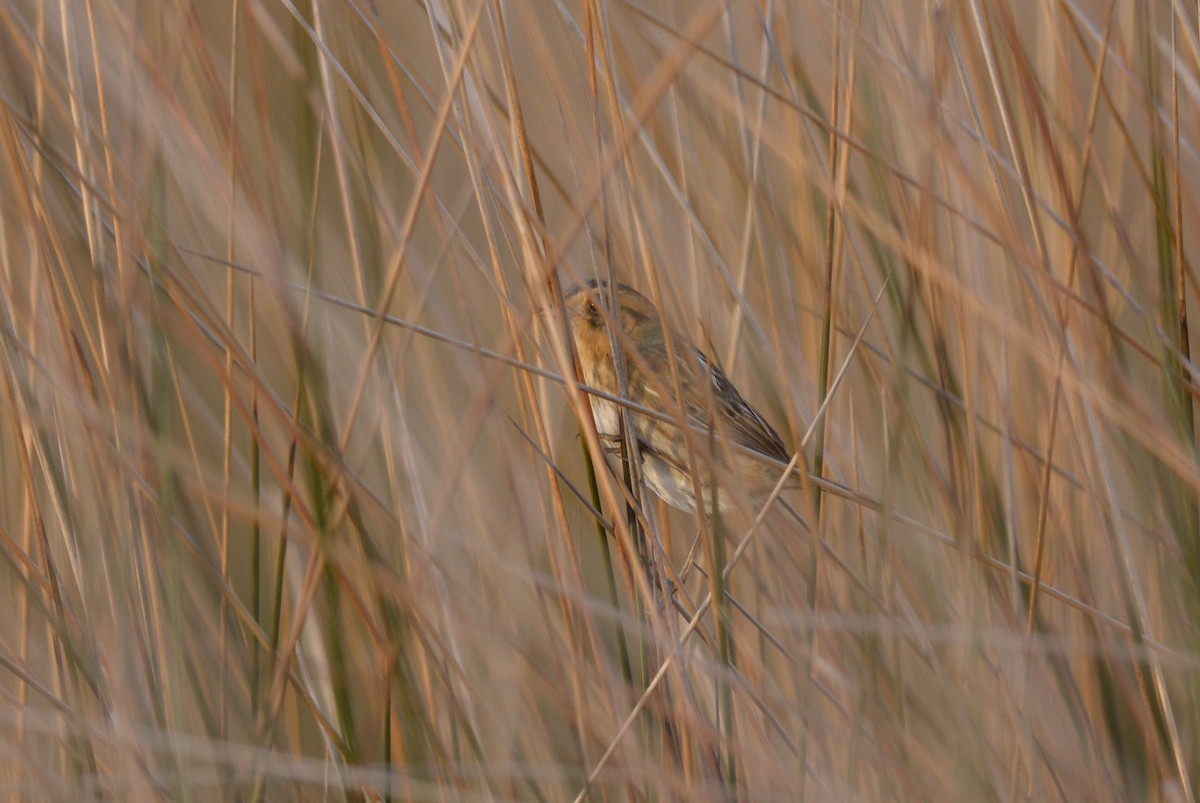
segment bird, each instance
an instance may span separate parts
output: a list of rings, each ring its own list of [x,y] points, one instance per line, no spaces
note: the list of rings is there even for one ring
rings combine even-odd
[[[592,280],[570,287],[563,300],[585,385],[662,415],[653,417],[630,406],[627,419],[640,458],[644,485],[673,507],[696,514],[696,490],[700,489],[703,513],[713,511],[714,474],[724,480],[716,482],[716,507],[723,513],[734,506],[735,489],[741,489],[756,503],[770,494],[784,474],[778,464],[791,462],[792,456],[778,433],[747,400],[705,352],[665,324],[651,300],[626,284],[616,284],[616,312],[606,309],[612,297],[608,281]],[[621,456],[620,403],[591,393],[589,400],[598,436],[610,462]],[[612,322],[616,324],[616,339],[622,358],[624,396],[613,354]],[[798,474],[791,472],[785,485],[799,485]],[[682,417],[690,430],[690,438],[679,429]]]

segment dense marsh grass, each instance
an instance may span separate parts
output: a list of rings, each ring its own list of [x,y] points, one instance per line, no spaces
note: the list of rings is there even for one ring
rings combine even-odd
[[[1200,780],[1200,494],[1189,320],[1196,303],[1200,26],[1195,3],[989,2],[490,0],[233,0],[225,3],[4,0],[0,5],[0,701],[0,796],[36,799],[753,800],[1194,800]],[[715,525],[622,491],[621,477],[588,462],[586,412],[556,311],[559,286],[612,274],[652,297],[675,328],[708,349],[817,477],[755,520],[749,505]]]

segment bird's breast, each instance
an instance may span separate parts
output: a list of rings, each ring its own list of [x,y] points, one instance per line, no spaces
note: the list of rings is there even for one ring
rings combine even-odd
[[[619,408],[617,404],[607,400],[591,397],[590,402],[598,434],[603,437],[615,438],[620,436],[620,427]]]

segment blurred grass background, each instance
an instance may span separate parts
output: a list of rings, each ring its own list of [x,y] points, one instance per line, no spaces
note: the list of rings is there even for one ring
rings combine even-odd
[[[0,631],[0,795],[31,799],[752,800],[1194,800],[1200,771],[1200,536],[1190,312],[1196,306],[1195,239],[1200,31],[1196,4],[1159,2],[985,2],[494,0],[233,0],[224,3],[4,0],[0,5]],[[787,495],[804,513],[729,532],[732,666],[715,653],[711,612],[688,635],[641,570],[608,474],[589,492],[569,360],[553,317],[555,287],[610,272],[650,295],[677,329],[705,346],[795,449],[803,445],[810,467],[850,492]],[[705,608],[704,561],[686,563],[701,522],[646,499],[650,541],[674,572],[684,616]]]

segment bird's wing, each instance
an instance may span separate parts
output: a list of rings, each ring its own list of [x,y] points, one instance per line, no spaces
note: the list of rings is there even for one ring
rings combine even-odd
[[[702,352],[696,349],[696,359],[711,385],[711,391],[705,389],[703,382],[693,382],[688,389],[694,393],[685,393],[690,416],[693,407],[700,406],[708,426],[709,410],[715,407],[721,419],[721,425],[735,443],[773,458],[788,462],[791,456],[778,433],[741,395],[737,389],[717,366],[712,364]]]
[[[712,364],[703,352],[688,345],[688,341],[677,333],[672,332],[671,345],[676,354],[675,367],[678,373],[684,407],[690,424],[704,436],[712,431],[714,410],[720,421],[719,432],[739,445],[783,462],[789,461],[791,456],[779,435],[743,397],[718,367]],[[660,337],[640,343],[639,355],[646,369],[656,376],[657,381],[645,383],[646,393],[658,396],[657,388],[669,387],[671,380],[671,367],[667,357],[667,343]],[[641,426],[649,428],[668,426],[662,422],[647,420]],[[661,409],[672,409],[675,404],[662,404]],[[639,433],[643,440],[650,438],[648,433]]]

